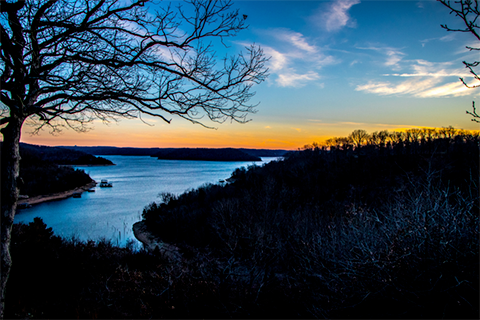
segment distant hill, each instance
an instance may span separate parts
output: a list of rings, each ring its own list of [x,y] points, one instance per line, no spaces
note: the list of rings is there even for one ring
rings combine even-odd
[[[151,156],[163,150],[174,150],[174,148],[145,148],[123,147],[101,146],[63,146],[59,147],[73,150],[80,151],[93,155],[109,155],[142,156]]]
[[[158,159],[171,160],[192,160],[215,161],[261,161],[260,157],[249,154],[238,149],[228,148],[213,149],[209,148],[183,148],[179,149],[176,149],[172,151],[161,151],[155,155]]]
[[[237,150],[239,150],[251,155],[259,157],[279,157],[283,156],[289,152],[291,152],[287,150],[283,150],[279,149],[275,150],[265,149],[251,149],[241,148]]]
[[[165,154],[179,149],[179,148],[145,148],[123,147],[101,146],[63,146],[60,148],[65,148],[73,150],[80,151],[94,155],[108,155],[143,156],[158,156],[158,154]],[[239,150],[247,154],[257,157],[280,157],[284,155],[290,151],[281,149],[275,150],[266,149],[228,148]],[[212,147],[210,150],[214,150]],[[180,148],[183,149],[187,148]]]

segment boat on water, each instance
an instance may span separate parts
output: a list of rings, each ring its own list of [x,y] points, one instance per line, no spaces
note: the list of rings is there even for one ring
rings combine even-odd
[[[78,193],[73,193],[73,198],[81,198],[82,195],[81,192],[76,192]]]
[[[113,186],[112,183],[108,182],[108,180],[101,180],[100,187],[111,187]]]

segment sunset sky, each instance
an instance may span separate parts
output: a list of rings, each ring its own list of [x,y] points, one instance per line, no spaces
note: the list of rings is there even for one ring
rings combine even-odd
[[[448,32],[439,26],[444,23],[453,28],[462,26],[460,20],[441,4],[435,1],[387,1],[338,0],[334,1],[237,1],[234,6],[248,16],[249,29],[229,40],[230,50],[240,51],[245,46],[254,43],[261,46],[270,60],[268,64],[270,75],[266,81],[253,89],[257,93],[251,102],[258,103],[258,112],[250,115],[251,121],[246,124],[226,122],[211,130],[173,116],[171,125],[150,117],[143,118],[150,126],[139,120],[123,120],[107,125],[95,121],[87,133],[78,133],[66,129],[60,134],[52,135],[46,130],[37,135],[31,135],[32,127],[24,126],[22,142],[46,145],[59,145],[139,147],[236,147],[282,149],[294,149],[313,142],[321,142],[332,136],[345,136],[355,129],[364,129],[370,132],[381,130],[394,130],[417,127],[441,127],[450,126],[471,130],[480,129],[465,112],[480,93],[480,89],[467,89],[458,79],[464,76],[468,82],[475,84],[461,61],[478,61],[478,52],[470,52],[464,46],[480,47],[480,43],[470,33]]]

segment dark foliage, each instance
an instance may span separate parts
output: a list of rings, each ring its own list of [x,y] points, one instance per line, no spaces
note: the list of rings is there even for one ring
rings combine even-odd
[[[60,166],[56,163],[63,161],[74,163],[78,163],[82,161],[84,156],[90,162],[90,154],[86,157],[84,153],[71,152],[56,148],[27,145],[22,143],[20,146],[21,159],[20,164],[20,194],[31,196],[43,195],[70,190],[85,185],[93,181],[84,170],[74,168],[67,166]],[[105,161],[111,162],[105,159]]]
[[[236,286],[235,280],[224,276],[225,272],[209,255],[200,255],[178,264],[171,264],[159,256],[142,250],[136,252],[130,248],[119,248],[106,241],[96,243],[62,239],[53,235],[40,218],[36,218],[30,225],[18,224],[14,225],[12,244],[12,253],[15,263],[12,269],[7,289],[6,313],[5,318],[114,318],[228,318],[233,316],[242,317],[273,317],[282,315],[288,318],[296,314],[280,313],[284,308],[277,308],[280,312],[260,306],[255,302],[257,288]]]
[[[288,314],[318,317],[474,317],[478,315],[478,227],[479,135],[453,135],[420,141],[401,139],[384,144],[348,145],[328,149],[314,146],[292,153],[283,161],[275,161],[264,166],[236,169],[226,186],[206,185],[178,196],[164,195],[163,203],[154,203],[145,208],[143,216],[151,232],[189,252],[208,249],[226,269],[226,278],[236,278],[235,283],[257,288],[256,302],[266,307],[270,300],[282,305],[277,294],[289,292]],[[376,305],[387,305],[386,309],[373,308]],[[299,291],[292,296],[292,287]]]

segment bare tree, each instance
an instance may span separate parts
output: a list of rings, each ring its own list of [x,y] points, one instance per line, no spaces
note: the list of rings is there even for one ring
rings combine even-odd
[[[155,4],[148,0],[8,0],[1,3],[0,30],[1,41],[0,54],[1,87],[0,128],[3,137],[1,179],[2,214],[1,227],[1,304],[0,317],[3,317],[5,287],[11,266],[9,249],[11,232],[18,196],[17,180],[19,175],[19,144],[22,126],[27,122],[32,123],[36,131],[46,127],[55,132],[67,126],[82,132],[93,118],[108,121],[121,117],[126,118],[139,117],[143,114],[158,117],[169,123],[170,114],[207,127],[204,118],[219,123],[229,120],[246,123],[248,113],[254,112],[255,105],[248,103],[254,94],[250,89],[267,78],[266,58],[261,48],[253,45],[246,48],[247,52],[219,59],[214,49],[215,41],[224,44],[225,38],[234,36],[247,27],[245,23],[246,16],[233,9],[231,1],[213,1],[191,0],[184,4]]]
[[[356,146],[357,147],[358,147],[364,143],[368,138],[369,135],[368,134],[365,130],[357,129],[359,130],[354,130],[348,137]]]
[[[476,39],[480,41],[480,26],[478,20],[480,13],[480,8],[477,0],[458,0],[454,1],[446,0],[437,0],[452,11],[449,12],[454,14],[461,19],[465,25],[465,28],[451,28],[446,25],[441,25],[441,27],[448,31],[472,33]],[[480,61],[469,62],[463,61],[463,63],[469,70],[475,79],[480,81],[480,77],[474,69],[480,64]],[[473,101],[472,106],[473,112],[466,111],[466,113],[472,116],[472,121],[480,123],[480,116],[477,112]],[[460,77],[460,79],[465,86],[469,88],[478,88],[480,85],[468,85],[464,79]],[[467,46],[466,48],[472,51],[479,51],[480,48],[478,48]]]

